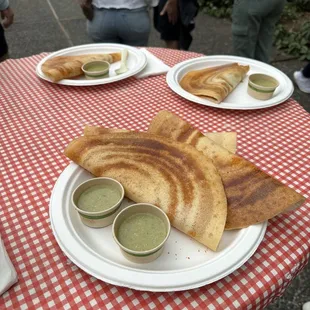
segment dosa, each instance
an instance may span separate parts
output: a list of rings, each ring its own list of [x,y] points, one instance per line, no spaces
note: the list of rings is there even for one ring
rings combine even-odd
[[[246,74],[249,70],[249,66],[243,66],[236,63],[229,64],[220,66],[212,67],[200,70],[191,71],[185,74],[185,76],[180,80],[180,85],[183,89],[192,94],[197,96],[201,96],[213,102],[218,103],[222,102],[238,85],[244,78]]]
[[[109,133],[98,136],[82,136],[72,141],[65,150],[65,155],[73,161],[97,177],[102,176],[114,178],[123,184],[126,196],[136,202],[148,202],[160,207],[169,217],[171,225],[215,251],[222,236],[226,221],[227,207],[226,197],[221,179],[211,160],[193,147],[167,138],[140,132],[126,132],[122,133]]]
[[[63,79],[68,79],[79,76],[83,74],[81,67],[86,63],[90,61],[100,60],[101,61],[106,61],[112,63],[119,61],[121,58],[121,53],[113,53],[109,54],[94,54],[71,56],[57,56],[49,59],[43,63],[41,68],[43,73],[53,82],[57,82]]]
[[[160,111],[153,119],[149,127],[148,132],[170,138],[194,146],[208,157],[212,159],[222,179],[225,191],[227,197],[228,207],[227,219],[225,229],[229,230],[242,228],[265,221],[283,212],[297,208],[304,202],[305,198],[293,190],[259,169],[255,165],[241,157],[233,154],[215,143],[206,137],[188,123],[177,116],[167,111]]]
[[[219,145],[225,148],[231,152],[234,153],[236,152],[237,144],[237,136],[235,132],[208,132],[203,134]],[[84,128],[84,135],[98,135],[107,133],[120,132],[128,132],[128,130],[121,129],[115,128],[108,128],[101,126],[94,126],[86,125]]]

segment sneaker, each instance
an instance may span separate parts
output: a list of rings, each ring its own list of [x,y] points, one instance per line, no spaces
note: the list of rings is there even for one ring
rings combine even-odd
[[[308,78],[304,77],[301,71],[297,71],[295,72],[294,73],[294,79],[297,85],[302,92],[306,93],[310,93],[310,78]]]

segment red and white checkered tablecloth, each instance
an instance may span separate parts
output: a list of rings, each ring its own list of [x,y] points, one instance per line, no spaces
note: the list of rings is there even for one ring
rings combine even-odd
[[[163,75],[139,80],[132,78],[106,85],[87,87],[62,86],[46,82],[36,77],[35,70],[37,64],[47,53],[0,63],[1,147],[1,187],[0,232],[9,255],[18,273],[19,281],[0,298],[0,308],[19,309],[74,308],[89,309],[231,309],[262,308],[281,295],[292,280],[308,262],[310,241],[310,205],[309,201],[310,183],[310,115],[293,98],[280,105],[267,109],[244,111],[215,109],[189,102],[170,90]],[[255,254],[240,268],[228,276],[212,284],[193,290],[171,293],[154,293],[137,291],[108,284],[89,275],[73,264],[60,249],[52,233],[49,217],[49,201],[52,189],[57,179],[70,161],[61,153],[70,140],[81,135],[85,124],[145,131],[150,121],[157,112],[164,109],[169,110],[183,118],[202,131],[236,131],[238,135],[238,153],[281,181],[301,193],[307,198],[307,202],[296,211],[275,218],[269,221],[265,237]],[[149,48],[151,52],[171,66],[187,59],[201,56],[194,53],[155,48]]]

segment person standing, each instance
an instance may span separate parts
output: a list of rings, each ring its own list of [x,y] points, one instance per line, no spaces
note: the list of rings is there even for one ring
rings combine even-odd
[[[273,39],[276,23],[280,18],[287,0],[235,0],[233,7],[232,18],[232,29],[233,49],[234,55],[255,59],[267,63],[269,62],[272,51]]]
[[[162,41],[164,40],[167,48],[177,49],[188,50],[192,41],[191,33],[195,27],[194,19],[198,12],[199,6],[198,1],[194,0],[159,0],[158,6],[154,7],[153,17],[154,21],[154,26],[156,30],[160,33]]]
[[[1,20],[0,29],[0,62],[3,61],[8,58],[8,45],[5,37],[4,28],[8,28],[13,22],[14,18],[14,14],[12,9],[10,8],[8,0],[0,0],[0,11],[2,22]]]
[[[120,43],[135,46],[147,46],[151,27],[151,21],[149,15],[149,6],[155,6],[158,4],[158,0],[134,0],[130,1],[122,0],[80,0],[80,5],[84,14],[87,19],[87,29],[89,37],[95,42],[108,43]]]

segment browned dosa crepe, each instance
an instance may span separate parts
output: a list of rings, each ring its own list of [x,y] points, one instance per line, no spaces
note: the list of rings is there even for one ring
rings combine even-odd
[[[41,68],[43,73],[51,80],[54,82],[57,82],[63,79],[68,79],[79,76],[83,74],[81,67],[86,63],[90,61],[100,60],[101,61],[106,61],[112,63],[119,61],[121,58],[121,53],[112,53],[110,54],[94,54],[71,56],[57,56],[49,59],[43,63]]]
[[[290,188],[263,172],[250,162],[239,156],[233,154],[215,143],[206,137],[188,123],[175,115],[167,111],[161,111],[155,116],[150,125],[148,131],[151,133],[174,139],[174,140],[195,146],[199,150],[212,159],[222,179],[227,198],[228,206],[227,220],[225,229],[235,229],[247,227],[247,226],[265,221],[275,216],[280,213],[296,208],[304,202],[305,198]]]
[[[219,145],[225,148],[230,151],[230,152],[235,153],[237,148],[237,136],[235,132],[208,132],[210,133],[205,133],[203,134]],[[115,128],[108,128],[100,126],[94,126],[86,125],[84,128],[84,135],[99,135],[108,133],[119,132],[128,132],[128,130],[121,129]]]
[[[66,156],[96,176],[104,176],[114,178],[123,184],[126,196],[136,202],[145,202],[152,203],[161,208],[168,216],[173,226],[210,248],[216,250],[225,226],[227,210],[227,203],[221,179],[211,160],[193,147],[167,138],[140,132],[126,132],[124,133],[110,133],[97,136],[84,136],[74,140],[68,145],[65,151]]]
[[[246,74],[249,70],[249,66],[243,66],[236,63],[229,64],[220,66],[212,67],[200,70],[192,71],[188,72],[180,81],[180,86],[185,90],[193,95],[202,96],[209,100],[213,102],[218,103],[222,102],[238,85],[244,78]]]

